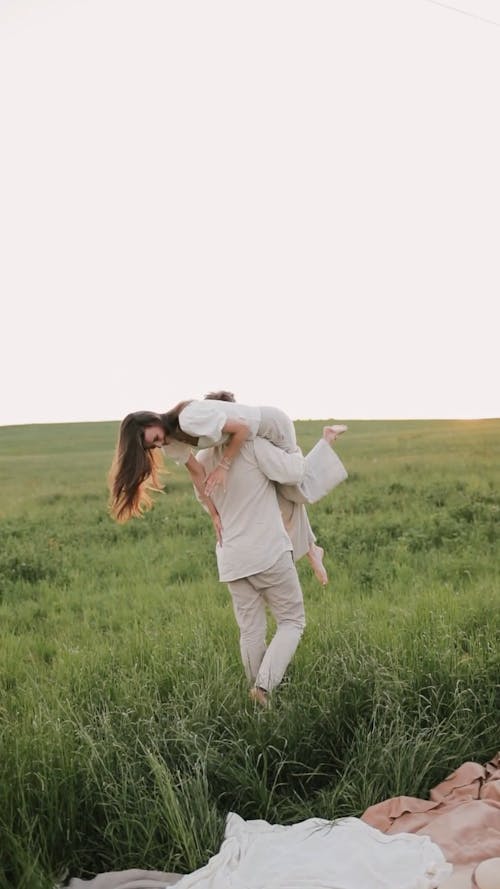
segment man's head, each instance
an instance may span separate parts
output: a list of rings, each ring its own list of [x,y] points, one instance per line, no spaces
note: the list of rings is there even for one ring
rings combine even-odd
[[[221,390],[219,391],[209,392],[204,396],[205,400],[216,400],[230,402],[237,402],[233,393],[226,390]]]

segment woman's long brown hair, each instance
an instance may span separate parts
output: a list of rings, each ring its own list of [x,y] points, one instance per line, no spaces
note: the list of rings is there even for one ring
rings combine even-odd
[[[148,490],[161,490],[161,471],[164,467],[163,457],[159,448],[146,449],[144,445],[144,428],[155,425],[163,425],[161,415],[146,411],[128,414],[121,423],[118,440],[108,478],[110,493],[110,513],[119,523],[123,523],[134,517],[140,517],[145,509],[149,509],[153,502]]]
[[[184,433],[179,424],[179,414],[190,401],[182,401],[169,411],[160,414],[148,411],[141,411],[128,414],[121,423],[118,440],[108,478],[110,493],[109,505],[111,514],[118,522],[124,523],[133,517],[139,517],[154,504],[148,490],[161,491],[161,472],[165,470],[163,456],[158,448],[146,449],[144,442],[144,430],[151,426],[161,426],[170,438],[196,446],[198,439]],[[225,392],[209,393],[206,397],[229,401],[234,399],[232,393]]]

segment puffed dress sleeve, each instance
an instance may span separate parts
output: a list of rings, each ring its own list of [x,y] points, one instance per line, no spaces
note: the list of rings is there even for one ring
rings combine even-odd
[[[207,447],[219,443],[223,437],[223,428],[227,421],[227,413],[212,401],[208,400],[204,401],[192,401],[183,409],[179,415],[179,426],[186,433],[196,438],[203,438],[204,442],[202,446]]]

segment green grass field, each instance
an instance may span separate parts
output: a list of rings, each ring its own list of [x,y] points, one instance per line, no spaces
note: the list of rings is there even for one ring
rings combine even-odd
[[[256,712],[247,698],[234,619],[226,586],[217,581],[212,525],[195,500],[184,468],[170,465],[165,491],[145,518],[119,527],[107,515],[106,478],[118,428],[116,422],[0,428],[1,531],[0,570],[0,837],[0,889],[47,889],[65,875],[89,877],[99,871],[135,867],[186,872],[202,866],[220,845],[227,811],[286,824],[313,816],[327,818],[361,814],[368,805],[397,794],[421,796],[467,758],[483,762],[500,749],[500,420],[480,421],[353,421],[337,447],[350,478],[309,511],[311,523],[325,551],[330,584],[321,589],[305,559],[298,564],[306,601],[307,629],[271,712]],[[296,424],[300,445],[308,451],[322,431],[323,421],[301,421]]]

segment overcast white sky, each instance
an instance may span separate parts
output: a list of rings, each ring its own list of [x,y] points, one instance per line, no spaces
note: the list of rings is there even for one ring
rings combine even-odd
[[[232,389],[243,403],[279,405],[295,418],[499,417],[500,83],[500,0],[440,2],[405,0],[0,0],[0,279],[2,312],[0,424],[118,419],[137,409],[165,410],[177,402],[222,387]]]

